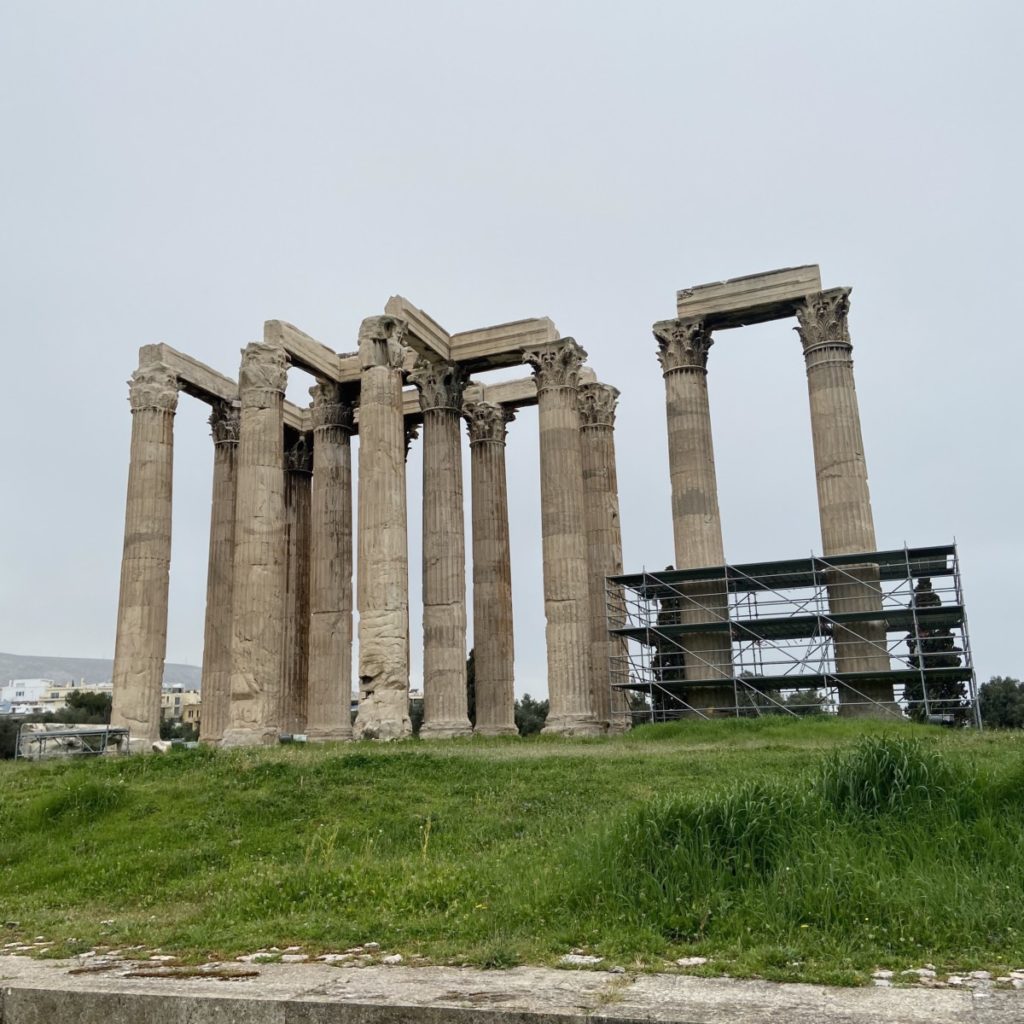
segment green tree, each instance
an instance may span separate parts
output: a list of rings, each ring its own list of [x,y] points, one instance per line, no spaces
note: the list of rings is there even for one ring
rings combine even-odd
[[[980,709],[983,725],[990,728],[1024,728],[1024,683],[1015,678],[996,676],[980,687],[979,692]]]
[[[58,720],[91,724],[109,724],[111,715],[112,697],[111,693],[104,693],[75,690],[66,698],[66,709],[85,717],[61,718],[58,711]]]
[[[520,735],[525,736],[537,733],[541,730],[546,720],[549,709],[549,700],[536,701],[527,693],[521,698],[515,702],[515,721]]]

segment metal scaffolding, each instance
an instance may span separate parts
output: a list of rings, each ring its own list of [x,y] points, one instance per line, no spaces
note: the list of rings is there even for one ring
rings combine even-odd
[[[981,724],[957,550],[954,544],[832,556],[614,576],[607,579],[607,609],[610,634],[620,640],[610,662],[614,686],[643,696],[634,710],[634,722],[659,721],[678,718],[821,713],[871,714],[956,725]],[[837,641],[873,666],[865,671],[836,666]],[[722,633],[730,636],[731,666],[721,664]],[[891,688],[894,700],[877,698]]]

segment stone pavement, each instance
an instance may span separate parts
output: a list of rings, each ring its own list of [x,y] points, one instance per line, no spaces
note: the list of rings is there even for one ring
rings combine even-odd
[[[346,1024],[540,1024],[597,1021],[609,1023],[646,1021],[684,1024],[760,1024],[765,1021],[805,1024],[886,1024],[890,1022],[1016,1024],[1024,1019],[1024,992],[987,989],[843,988],[670,975],[640,975],[530,967],[499,971],[441,967],[371,966],[356,969],[320,964],[228,964],[198,968],[171,967],[154,962],[47,960],[1,955],[0,960],[0,1024],[128,1024],[219,1024],[318,1024],[337,1021]]]

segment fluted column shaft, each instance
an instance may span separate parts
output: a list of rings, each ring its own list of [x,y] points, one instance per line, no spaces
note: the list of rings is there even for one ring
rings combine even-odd
[[[713,341],[701,320],[670,320],[653,325],[665,382],[676,568],[685,569],[721,566],[725,563],[706,375],[707,357]],[[730,632],[686,635],[684,658],[687,679],[732,678]],[[728,597],[724,583],[687,584],[679,601],[681,622],[710,622],[728,619]],[[731,685],[693,689],[684,698],[694,709],[731,709],[735,703],[735,691]]]
[[[597,735],[603,730],[593,713],[590,671],[590,599],[579,412],[577,402],[579,372],[587,353],[570,338],[526,351],[525,360],[533,367],[538,391],[541,486],[543,568],[548,668],[549,712],[544,732],[581,735]]]
[[[628,728],[629,717],[625,691],[612,689],[613,682],[627,681],[621,677],[626,654],[623,641],[609,636],[609,598],[605,577],[622,573],[622,548],[614,438],[615,406],[620,392],[609,385],[593,382],[582,384],[579,389],[579,405],[581,421],[581,447],[588,550],[591,628],[591,671],[594,712],[599,722],[609,731],[620,732]],[[611,595],[611,610],[615,619],[621,621],[623,610],[618,595]]]
[[[337,384],[322,382],[311,390],[314,432],[312,500],[309,677],[306,732],[310,741],[350,740],[352,736],[351,713],[352,623],[352,485],[350,440],[353,429],[353,402]]]
[[[424,419],[423,436],[423,540],[422,551],[424,715],[420,733],[421,738],[448,738],[470,735],[473,730],[468,717],[466,681],[467,627],[465,572],[465,544],[461,444],[461,407],[466,375],[456,364],[420,360],[410,378],[419,390]]]
[[[280,730],[286,565],[283,406],[288,360],[283,348],[255,342],[245,348],[238,378],[241,407],[237,468],[230,722],[222,740],[224,746],[241,746],[276,743]]]
[[[475,691],[475,732],[484,736],[516,735],[514,683],[514,644],[510,546],[505,452],[507,424],[514,414],[502,406],[483,402],[465,403],[464,412],[469,430],[471,475]]]
[[[168,596],[171,537],[173,457],[173,424],[177,401],[177,379],[166,366],[155,364],[140,367],[129,380],[132,426],[124,540],[112,684],[112,725],[130,728],[133,748],[147,749],[151,742],[159,739],[162,682],[166,652]]]
[[[229,403],[221,402],[214,405],[210,420],[214,445],[214,460],[205,624],[201,690],[202,694],[201,741],[215,745],[222,740],[229,716],[232,627],[232,607],[236,487],[236,463],[240,412]]]
[[[838,288],[811,295],[796,311],[806,364],[820,520],[824,556],[874,551],[876,544],[848,326],[850,288]],[[836,666],[838,673],[888,671],[891,665],[885,649],[885,623],[880,619],[861,622],[848,629],[837,626],[834,632]],[[882,611],[878,566],[867,564],[829,573],[829,603],[833,613]],[[847,715],[885,715],[894,702],[891,683],[857,683],[858,694],[840,688],[841,713]],[[864,704],[865,698],[883,705]]]
[[[360,699],[354,734],[359,738],[392,739],[411,735],[408,702],[409,674],[408,571],[404,422],[402,396],[402,369],[408,349],[401,343],[405,333],[404,321],[384,316],[365,319],[360,329],[359,350],[361,371],[358,517],[358,571]]]
[[[306,436],[301,436],[285,453],[286,572],[280,725],[281,731],[288,734],[305,733],[308,701],[310,601],[311,497],[312,451]]]

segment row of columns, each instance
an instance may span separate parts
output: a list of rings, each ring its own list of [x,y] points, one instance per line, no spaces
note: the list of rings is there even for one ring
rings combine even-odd
[[[360,380],[358,389],[321,381],[312,391],[312,440],[299,434],[285,448],[284,403],[288,356],[276,346],[255,342],[243,351],[237,407],[220,401],[213,407],[214,477],[203,673],[203,740],[229,746],[273,743],[281,732],[305,731],[310,741],[408,736],[409,623],[403,382],[409,359],[403,320],[385,316],[364,320],[359,335]],[[463,402],[467,375],[457,364],[420,359],[409,377],[419,390],[423,421],[423,538],[424,738],[470,735],[466,687],[467,622],[460,420],[467,420],[471,455],[476,731],[486,735],[515,734],[512,597],[505,456],[505,435],[513,410],[481,401]],[[606,628],[605,576],[622,570],[613,433],[616,389],[580,378],[586,353],[570,339],[531,350],[525,357],[535,371],[539,404],[543,555],[551,732],[587,735],[626,728],[625,697],[611,690],[610,656],[616,652]],[[157,738],[166,631],[173,428],[178,382],[165,366],[142,366],[131,381],[132,447],[114,682],[114,722],[128,725],[143,744]],[[359,611],[359,706],[354,728],[350,723],[353,553],[351,437],[357,403],[360,430],[357,606]]]
[[[874,551],[875,536],[855,385],[848,322],[850,288],[838,288],[807,296],[797,307],[796,316],[806,364],[819,511],[824,556]],[[685,318],[656,323],[654,332],[665,383],[676,565],[680,570],[725,564],[706,378],[708,352],[714,341],[703,319]],[[884,648],[885,625],[882,621],[857,624],[855,632],[837,627],[835,638],[837,672],[885,671],[890,667]],[[831,612],[881,610],[877,565],[848,568],[828,581]],[[684,660],[687,677],[705,680],[732,676],[731,643],[727,631],[688,637]],[[728,595],[723,585],[693,584],[683,594],[690,599],[680,610],[682,621],[709,622],[728,618]],[[846,714],[882,714],[893,699],[891,684],[874,683],[847,697]],[[732,705],[734,697],[732,685],[695,690],[687,702],[697,709]]]

